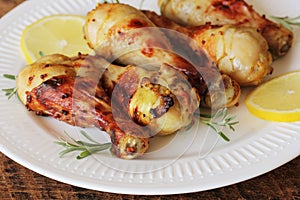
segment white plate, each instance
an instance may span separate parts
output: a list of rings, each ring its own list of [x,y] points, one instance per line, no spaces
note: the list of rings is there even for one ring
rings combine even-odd
[[[271,123],[256,118],[249,114],[243,103],[245,95],[248,91],[244,90],[240,105],[229,111],[236,116],[240,123],[236,128],[236,133],[227,133],[232,141],[228,143],[223,141],[205,127],[194,128],[185,133],[180,133],[173,136],[159,139],[157,138],[152,141],[149,153],[139,160],[122,160],[111,156],[109,152],[104,152],[83,160],[75,160],[75,153],[59,159],[58,153],[63,149],[59,146],[53,143],[65,131],[78,138],[78,129],[52,119],[38,117],[27,111],[15,97],[10,100],[1,92],[0,97],[0,150],[12,159],[30,169],[38,173],[62,182],[85,188],[109,192],[131,194],[175,194],[207,190],[239,182],[260,175],[284,164],[299,155],[300,149],[300,122],[294,123]],[[61,13],[85,14],[96,5],[97,0],[32,0],[24,3],[3,17],[0,22],[0,72],[1,76],[0,89],[15,87],[14,81],[3,79],[2,74],[17,74],[25,64],[24,60],[19,47],[21,33],[25,26],[46,15]],[[280,16],[299,16],[300,5],[297,0],[267,0],[263,1],[255,0],[248,1],[259,10],[265,13]],[[275,75],[288,71],[300,69],[300,57],[296,55],[300,53],[299,29],[295,29],[295,40],[292,48],[288,55],[274,63]],[[108,140],[106,134],[93,129],[87,130],[94,137],[104,141]],[[144,8],[150,8],[158,12],[156,1],[144,1]],[[140,0],[127,1],[122,0],[138,7]]]

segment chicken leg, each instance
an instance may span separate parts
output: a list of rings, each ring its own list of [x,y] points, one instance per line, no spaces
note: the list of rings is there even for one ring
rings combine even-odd
[[[33,111],[38,115],[49,116],[72,125],[83,127],[99,127],[107,132],[110,136],[112,143],[112,152],[118,157],[125,159],[130,159],[135,158],[144,154],[148,148],[150,133],[150,129],[140,126],[133,127],[134,123],[128,123],[128,117],[123,110],[122,106],[115,107],[114,109],[119,109],[118,115],[113,115],[109,97],[98,83],[99,77],[108,65],[106,61],[99,59],[93,59],[82,56],[71,58],[61,55],[56,54],[44,57],[36,62],[24,68],[19,74],[17,78],[17,91],[21,101],[25,104],[28,110]]]
[[[247,27],[239,27],[231,25],[217,26],[206,25],[189,28],[181,26],[169,19],[163,16],[160,16],[154,12],[148,11],[143,11],[146,16],[156,25],[160,27],[177,31],[186,35],[193,39],[190,45],[195,51],[199,46],[203,47],[216,64],[220,71],[220,72],[228,75],[242,86],[249,85],[256,85],[262,82],[265,77],[272,72],[272,66],[271,68],[272,58],[270,53],[268,50],[268,45],[266,41],[255,29]],[[170,34],[169,35],[180,47],[180,38]],[[192,45],[195,41],[197,45]],[[166,33],[172,33],[171,31]]]
[[[182,25],[189,26],[197,26],[209,23],[213,25],[222,25],[229,24],[247,27],[251,27],[257,29],[261,33],[268,43],[268,44],[274,60],[286,54],[292,45],[293,41],[293,33],[281,25],[267,19],[265,15],[261,15],[257,12],[256,12],[252,6],[247,4],[244,0],[158,0],[159,7],[163,15]]]
[[[223,74],[221,75],[209,57],[203,51],[198,55],[200,57],[195,64],[188,61],[174,52],[168,39],[163,32],[152,23],[140,10],[125,4],[112,4],[105,3],[98,4],[96,8],[90,12],[88,14],[84,28],[85,37],[90,47],[94,49],[97,54],[102,56],[111,61],[119,63],[123,65],[133,65],[146,68],[157,69],[161,66],[167,65],[186,75],[192,86],[196,88],[201,98],[201,105],[211,107],[227,107],[235,105],[238,101],[240,94],[240,88],[238,84],[228,76]]]

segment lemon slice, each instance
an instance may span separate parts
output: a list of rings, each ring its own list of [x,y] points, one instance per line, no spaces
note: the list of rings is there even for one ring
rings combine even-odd
[[[31,24],[25,28],[22,34],[21,41],[21,49],[28,63],[32,63],[43,55],[47,55],[55,53],[59,53],[63,54],[67,56],[75,56],[79,52],[83,53],[87,53],[91,52],[91,50],[84,39],[83,32],[83,25],[86,19],[82,16],[74,15],[53,15],[42,18]]]
[[[266,82],[255,89],[247,96],[246,101],[246,105],[250,113],[262,119],[270,121],[287,122],[300,121],[300,71],[294,71],[277,77]]]

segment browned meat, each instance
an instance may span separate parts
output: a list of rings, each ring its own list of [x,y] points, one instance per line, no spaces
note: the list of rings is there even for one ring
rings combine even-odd
[[[158,0],[159,6],[163,15],[175,21],[180,24],[187,26],[196,26],[203,25],[210,22],[213,25],[219,25],[230,24],[248,27],[252,27],[258,30],[264,37],[268,43],[270,50],[274,59],[285,55],[291,47],[293,40],[293,33],[281,25],[267,19],[265,15],[261,15],[254,10],[253,6],[249,5],[243,0]]]
[[[33,111],[38,115],[49,116],[72,125],[83,127],[100,127],[110,135],[112,143],[112,152],[119,157],[126,159],[131,159],[144,154],[148,147],[148,139],[156,134],[161,135],[171,134],[190,125],[193,120],[194,113],[198,108],[200,103],[200,99],[196,90],[190,85],[185,76],[167,65],[162,66],[158,71],[150,71],[132,66],[121,67],[116,65],[110,64],[99,56],[93,56],[81,55],[71,58],[61,55],[56,54],[42,58],[36,62],[24,68],[18,76],[17,82],[18,94],[21,100],[26,106],[28,110]]]
[[[262,82],[265,77],[273,71],[271,66],[272,60],[271,55],[268,50],[268,46],[266,40],[253,28],[230,25],[219,26],[205,25],[189,28],[181,26],[169,19],[163,16],[160,16],[154,12],[148,11],[143,11],[146,16],[156,25],[160,27],[177,31],[186,35],[192,39],[190,46],[195,50],[200,47],[204,48],[216,64],[221,73],[227,74],[241,85],[256,85]],[[176,40],[177,45],[182,46],[180,43],[180,38],[176,37],[179,34],[173,35],[169,35],[175,42]]]
[[[160,135],[166,135],[171,134],[178,130],[182,129],[189,125],[193,120],[194,113],[198,108],[200,103],[200,99],[195,88],[192,87],[184,75],[170,67],[165,65],[161,67],[158,71],[151,71],[132,66],[128,66],[121,68],[115,65],[110,65],[103,74],[102,80],[102,84],[106,91],[111,96],[112,100],[117,99],[122,101],[122,104],[129,105],[128,109],[130,117],[137,123],[145,126],[149,126],[154,133]]]
[[[145,153],[148,148],[148,141],[151,133],[149,129],[130,122],[130,118],[126,111],[127,105],[116,104],[113,111],[111,105],[110,98],[99,84],[99,78],[104,70],[108,66],[107,62],[100,58],[82,56],[70,58],[60,55],[47,56],[23,69],[18,76],[17,83],[18,95],[27,108],[39,115],[50,116],[70,124],[82,127],[100,127],[110,135],[112,143],[112,151],[116,156],[126,159],[132,159]]]
[[[202,100],[200,105],[211,106],[231,106],[237,103],[240,95],[240,89],[238,84],[227,75],[221,75],[209,57],[202,50],[198,55],[197,63],[188,62],[187,59],[180,56],[174,52],[168,39],[162,31],[158,28],[139,10],[128,5],[122,4],[105,4],[98,4],[95,9],[88,13],[87,19],[84,27],[85,37],[90,47],[94,49],[98,55],[104,56],[107,60],[115,61],[123,65],[129,65],[129,64],[146,68],[154,68],[158,69],[164,65],[170,66],[178,71],[182,72],[187,76],[193,87],[197,89]],[[224,85],[225,82],[230,84]]]

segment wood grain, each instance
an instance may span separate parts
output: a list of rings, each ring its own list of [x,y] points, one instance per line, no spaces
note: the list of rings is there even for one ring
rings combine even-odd
[[[65,184],[48,178],[31,171],[8,158],[2,154],[0,154],[0,199],[3,200],[18,199],[22,200],[33,199],[70,199],[75,200],[84,199],[88,200],[95,199],[105,199],[109,200],[122,199],[144,199],[155,200],[166,199],[171,200],[180,199],[184,200],[193,199],[245,199],[249,200],[266,199],[272,199],[276,200],[286,199],[295,200],[300,199],[300,159],[299,157],[279,168],[263,175],[243,182],[225,187],[207,191],[185,194],[164,196],[162,195],[151,196],[131,195],[125,195],[101,192],[81,188]]]

